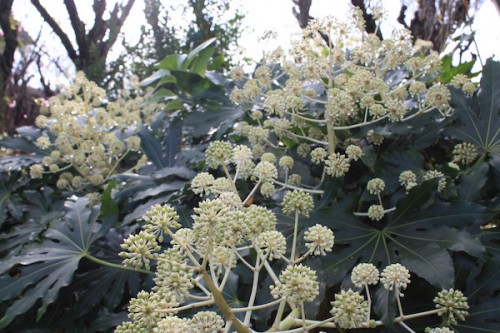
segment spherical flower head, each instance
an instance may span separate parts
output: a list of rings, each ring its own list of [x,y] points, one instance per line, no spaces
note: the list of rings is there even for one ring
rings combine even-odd
[[[374,104],[369,107],[369,114],[376,119],[376,118],[380,118],[386,115],[388,111],[383,105],[379,104]]]
[[[367,189],[369,193],[375,195],[379,195],[385,188],[385,183],[382,179],[378,178],[375,178],[368,181],[367,185]]]
[[[368,210],[368,216],[371,220],[375,221],[379,221],[383,218],[385,214],[383,206],[379,205],[371,205]]]
[[[216,168],[220,165],[227,163],[230,159],[231,161],[233,148],[232,148],[230,143],[223,141],[213,141],[209,146],[205,152],[205,156],[207,165],[211,168]]]
[[[310,155],[311,155],[311,161],[316,164],[318,164],[322,163],[327,155],[327,153],[325,149],[321,147],[320,147],[313,149]]]
[[[212,311],[204,311],[196,313],[192,318],[191,321],[191,327],[193,332],[208,333],[217,333],[222,332],[225,324],[222,318],[216,313]]]
[[[250,232],[248,225],[247,219],[247,215],[243,211],[239,210],[231,210],[222,216],[221,225],[224,229],[220,231],[222,237],[218,242],[221,246],[232,247],[242,245],[243,242],[248,239]]]
[[[361,263],[354,267],[351,273],[351,280],[357,288],[361,288],[366,285],[376,285],[379,280],[379,271],[373,264],[369,263]]]
[[[335,324],[342,328],[346,328],[348,329],[360,327],[366,322],[368,313],[368,305],[363,296],[358,292],[349,289],[348,291],[343,290],[339,293],[335,295],[335,299],[331,304],[333,307],[330,313],[332,314]]]
[[[136,298],[132,298],[128,307],[129,317],[139,324],[140,326],[145,328],[152,329],[161,318],[161,312],[155,310],[160,309],[160,297],[155,293],[142,291],[138,293]]]
[[[476,85],[472,82],[467,82],[462,86],[462,90],[468,97],[472,97],[474,93],[477,89]]]
[[[49,167],[49,171],[53,173],[56,173],[60,171],[60,169],[59,165],[55,164],[50,164]],[[79,187],[78,185],[77,187]]]
[[[318,285],[316,272],[310,269],[309,267],[300,264],[295,266],[288,266],[280,275],[279,280],[276,284],[271,286],[271,293],[275,299],[283,298],[294,304],[298,305],[304,302],[309,302],[314,300],[319,293],[319,285]]]
[[[414,172],[409,170],[406,170],[401,173],[399,177],[399,181],[402,186],[405,186],[406,190],[408,191],[412,188],[417,185],[417,178]]]
[[[174,249],[183,251],[185,247],[189,247],[193,244],[195,239],[194,232],[192,229],[188,228],[180,228],[175,232],[175,236],[173,240],[172,238],[171,244]]]
[[[381,145],[383,143],[384,137],[373,130],[369,130],[366,135],[366,138],[368,141],[370,143],[377,146]]]
[[[466,142],[455,145],[453,152],[452,152],[454,156],[453,159],[454,162],[459,162],[465,165],[469,165],[470,164],[476,159],[478,154],[476,146],[470,143],[467,142]]]
[[[356,161],[362,157],[364,155],[362,150],[359,146],[355,145],[349,145],[345,150],[349,160],[353,160]]]
[[[291,185],[298,186],[300,185],[302,181],[302,177],[298,174],[292,174],[288,177],[287,182],[287,183]]]
[[[279,166],[284,169],[287,170],[289,170],[293,168],[294,164],[294,160],[292,157],[288,156],[284,156],[280,158],[279,162]]]
[[[444,85],[436,84],[429,89],[425,98],[425,103],[429,106],[434,107],[442,111],[443,111],[449,108],[449,102],[451,98],[451,94],[449,90]]]
[[[350,165],[349,159],[343,154],[338,153],[334,154],[331,154],[325,162],[326,172],[330,176],[338,178],[338,177],[342,177],[349,171]]]
[[[40,164],[35,164],[30,167],[30,171],[29,171],[31,179],[41,179],[43,175],[44,169],[44,167]]]
[[[36,117],[35,122],[35,126],[39,128],[42,128],[46,126],[48,122],[48,118],[44,115],[40,115]]]
[[[437,191],[440,192],[444,190],[447,184],[445,176],[441,171],[433,170],[429,170],[424,174],[423,179],[424,181],[433,179],[438,178],[438,180],[439,178]]]
[[[398,264],[392,264],[388,266],[382,271],[380,280],[383,284],[385,289],[391,290],[396,289],[400,290],[404,290],[410,282],[410,274],[408,269],[401,265],[402,264],[396,263]]]
[[[104,176],[100,173],[94,173],[88,177],[88,179],[92,185],[97,186],[102,185],[104,181]]]
[[[237,165],[240,165],[252,160],[253,157],[251,149],[247,146],[243,145],[238,145],[233,148],[232,156],[232,160],[231,161]]]
[[[269,182],[265,182],[261,185],[260,189],[260,192],[263,196],[267,198],[271,198],[276,192],[276,188],[274,184]]]
[[[264,232],[274,230],[277,223],[277,218],[275,214],[270,210],[264,207],[256,205],[252,205],[243,209],[247,217],[248,226],[252,237],[257,237]]]
[[[262,161],[268,162],[272,164],[275,164],[277,159],[274,153],[267,152],[263,154],[262,153],[261,160]]]
[[[214,176],[206,172],[201,172],[195,176],[191,182],[191,188],[194,193],[201,196],[202,195],[209,195],[211,191],[211,188],[215,179]]]
[[[311,151],[311,147],[309,144],[305,143],[302,143],[297,146],[297,154],[302,157],[306,157]]]
[[[317,224],[311,227],[306,230],[304,234],[305,246],[315,255],[320,255],[325,256],[327,252],[331,252],[333,247],[335,238],[332,230],[328,227]]]
[[[153,333],[184,333],[189,332],[190,328],[190,321],[184,318],[180,318],[176,316],[169,316],[165,318],[158,322],[157,327],[153,328]]]
[[[465,83],[470,82],[470,80],[466,75],[462,74],[457,74],[451,79],[450,84],[454,87],[460,89]]]
[[[160,246],[157,244],[155,235],[141,230],[140,234],[130,235],[125,239],[123,244],[121,244],[121,248],[125,251],[120,252],[119,255],[124,258],[123,263],[126,266],[134,267],[138,269],[143,267],[149,270],[150,268],[150,257],[153,252],[160,250]]]
[[[424,82],[418,81],[416,81],[412,83],[409,88],[409,91],[412,96],[421,95],[425,93],[426,89],[426,85]]]
[[[251,113],[251,118],[254,120],[259,120],[263,118],[263,113],[261,111],[257,110],[256,110]]]
[[[461,291],[453,289],[439,291],[437,296],[433,300],[436,305],[436,308],[441,311],[437,314],[443,317],[448,324],[456,325],[458,320],[464,321],[468,313],[469,306],[466,298]]]
[[[170,298],[174,301],[182,303],[188,298],[189,292],[194,286],[193,281],[193,270],[187,263],[183,253],[174,249],[170,249],[158,255],[158,264],[156,270],[154,279],[155,285],[153,288],[154,291],[163,296]]]
[[[157,236],[160,242],[164,241],[163,240],[163,233],[167,233],[171,229],[177,229],[182,226],[178,223],[179,217],[174,208],[168,205],[155,204],[157,205],[153,205],[143,218],[146,223],[142,228],[147,232]]]
[[[65,189],[69,188],[69,184],[68,180],[67,180],[63,178],[59,178],[57,182],[56,183],[57,188],[61,189]]]
[[[284,214],[289,215],[293,213],[297,213],[303,215],[301,216],[309,217],[309,215],[312,211],[314,207],[314,202],[312,196],[308,193],[301,190],[295,190],[290,192],[290,191],[286,193],[283,199],[282,205],[282,209]]]
[[[270,231],[266,231],[260,234],[257,238],[255,242],[255,247],[263,251],[264,255],[269,259],[278,259],[282,257],[286,252],[287,248],[286,239],[281,233],[275,230]]]
[[[245,74],[243,68],[239,66],[233,67],[230,73],[230,76],[233,81],[237,81],[237,82],[241,81],[245,78]]]
[[[42,149],[47,149],[50,145],[51,143],[49,138],[45,136],[41,136],[36,140],[35,145],[38,147]]]
[[[260,161],[256,166],[254,170],[254,175],[259,179],[263,181],[269,181],[274,180],[278,177],[278,173],[277,169],[272,163],[265,161]]]
[[[213,181],[212,186],[210,189],[210,192],[217,195],[221,195],[223,193],[233,191],[234,186],[231,180],[225,177],[218,177]]]
[[[223,246],[219,246],[212,250],[211,260],[210,262],[214,269],[217,275],[223,274],[225,268],[227,270],[235,267],[237,263],[236,256],[233,249]]]
[[[218,198],[224,205],[232,209],[238,209],[242,207],[242,201],[238,194],[233,191],[227,191],[220,193],[220,194]]]
[[[137,151],[140,150],[141,146],[141,140],[139,136],[133,135],[126,139],[127,147],[129,149],[133,151]]]

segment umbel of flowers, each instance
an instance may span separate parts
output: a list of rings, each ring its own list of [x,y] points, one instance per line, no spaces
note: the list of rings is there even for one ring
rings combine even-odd
[[[374,34],[366,34],[361,11],[354,9],[351,23],[338,22],[333,19],[312,22],[305,31],[305,38],[294,45],[289,58],[279,50],[269,55],[268,62],[257,68],[253,76],[245,81],[245,73],[238,67],[232,72],[233,79],[243,83],[230,94],[233,102],[248,108],[251,120],[237,124],[235,134],[242,139],[238,144],[222,141],[211,142],[205,153],[207,169],[192,179],[191,190],[203,199],[194,210],[191,227],[183,227],[174,209],[168,205],[156,205],[146,214],[142,231],[127,238],[122,246],[125,265],[147,269],[156,268],[152,291],[142,291],[131,302],[129,308],[130,321],[119,326],[115,332],[251,332],[252,315],[269,308],[275,310],[269,330],[303,332],[323,327],[347,329],[376,327],[384,324],[372,316],[372,288],[379,284],[395,295],[399,316],[393,320],[409,331],[414,332],[404,321],[427,315],[437,315],[443,317],[443,325],[452,325],[467,316],[468,302],[461,292],[452,289],[441,291],[435,299],[436,308],[422,313],[405,314],[400,298],[412,279],[409,270],[397,262],[380,268],[371,263],[360,263],[350,272],[354,289],[342,290],[331,298],[330,317],[321,321],[306,318],[305,304],[320,296],[318,273],[305,264],[311,256],[326,256],[334,250],[335,236],[330,228],[319,224],[306,228],[301,238],[298,227],[314,210],[314,195],[320,196],[324,192],[320,189],[326,177],[343,178],[355,162],[364,157],[364,145],[382,145],[384,136],[371,130],[358,137],[349,134],[354,130],[382,122],[404,122],[430,112],[446,117],[452,113],[449,88],[430,80],[438,74],[440,61],[423,43],[414,48],[407,30],[398,31],[391,39],[381,40]],[[250,293],[244,307],[233,307],[225,295],[229,280],[236,266],[248,270],[253,277]],[[377,202],[366,211],[353,213],[378,222],[395,207],[385,208],[382,196],[386,186],[382,178],[373,178],[366,183],[366,190]],[[288,240],[277,228],[277,217],[272,210],[252,202],[257,193],[268,200],[281,198],[281,212],[293,218],[293,234]],[[399,183],[407,192],[424,180],[439,178],[437,192],[447,187],[446,174],[433,168],[421,176],[408,169],[400,174]],[[449,167],[454,168],[471,163],[476,157],[475,147],[465,143],[455,147]],[[293,172],[299,158],[321,167],[322,175],[308,184]],[[460,77],[452,83],[469,94],[474,91],[474,86]],[[259,282],[264,274],[274,281],[268,290],[261,290]],[[264,303],[257,302],[257,292],[269,292],[273,299]],[[448,326],[428,329],[433,332],[452,331]],[[183,316],[182,311],[197,309],[195,316]],[[320,35],[329,35],[327,46],[322,41]],[[242,184],[251,186],[248,190],[238,189]],[[300,243],[304,244],[305,250],[298,250]],[[273,261],[281,261],[282,265],[272,265]],[[396,69],[401,75],[390,76]]]
[[[142,124],[150,124],[154,116],[158,111],[158,105],[153,103],[145,103],[144,97],[140,95],[132,99],[128,90],[123,90],[121,97],[115,101],[109,102],[104,90],[91,81],[87,80],[83,72],[78,72],[75,78],[74,84],[63,93],[54,97],[49,100],[49,107],[36,120],[36,126],[42,130],[42,135],[35,141],[38,147],[48,151],[49,155],[44,158],[41,164],[32,165],[30,169],[30,177],[35,178],[40,178],[45,174],[59,174],[57,186],[63,190],[78,191],[84,188],[97,189],[108,181],[110,176],[121,170],[121,163],[134,152],[135,158],[127,159],[127,167],[132,170],[143,166],[147,161],[146,156],[141,154],[140,139],[137,134]],[[138,88],[136,80],[132,80],[133,87]],[[138,94],[142,91],[135,89]]]
[[[191,228],[182,227],[179,216],[170,205],[154,205],[145,216],[142,231],[125,239],[120,255],[125,265],[145,269],[156,268],[153,287],[150,292],[142,291],[130,302],[129,313],[130,321],[119,326],[115,332],[218,332],[227,331],[250,332],[252,315],[267,308],[277,309],[271,329],[281,331],[301,329],[305,332],[317,327],[364,328],[380,326],[382,322],[371,317],[371,287],[381,283],[385,289],[395,292],[400,315],[394,320],[407,328],[405,320],[431,314],[442,316],[446,323],[456,324],[457,320],[464,320],[468,309],[467,300],[460,291],[451,289],[441,291],[435,299],[436,309],[422,313],[404,314],[400,299],[411,280],[409,270],[399,264],[388,265],[381,273],[372,263],[360,263],[352,270],[351,278],[356,290],[348,289],[336,294],[331,304],[330,317],[322,322],[306,318],[305,303],[314,301],[320,294],[317,273],[301,262],[312,256],[324,256],[333,250],[335,238],[331,228],[317,224],[306,229],[303,235],[306,252],[298,253],[298,228],[301,218],[308,218],[314,207],[313,195],[302,190],[287,190],[282,201],[282,213],[294,216],[294,228],[292,240],[288,240],[276,229],[277,218],[274,212],[262,206],[248,203],[249,197],[243,201],[235,184],[238,167],[245,158],[235,159],[245,149],[241,146],[232,147],[223,142],[215,142],[207,150],[207,158],[212,168],[227,169],[228,177],[217,178],[206,172],[201,173],[193,180],[192,190],[205,198],[194,210]],[[253,275],[252,289],[245,307],[232,307],[225,294],[229,279],[237,265],[241,265]],[[250,196],[264,180],[270,182],[276,178],[277,168],[269,161],[259,161],[249,172],[247,177],[254,180],[254,188],[249,192]],[[270,276],[274,282],[268,290],[260,290],[259,281],[262,274]],[[274,299],[266,303],[257,303],[256,292],[269,292]],[[270,264],[278,259],[285,263],[280,273]],[[182,310],[200,310],[190,318],[182,317]]]

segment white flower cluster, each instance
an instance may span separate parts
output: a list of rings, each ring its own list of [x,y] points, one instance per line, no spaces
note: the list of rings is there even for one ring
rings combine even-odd
[[[82,72],[78,72],[73,85],[68,88],[66,92],[51,98],[45,114],[41,114],[35,121],[36,126],[43,130],[42,135],[35,142],[38,147],[48,151],[49,155],[42,159],[42,163],[30,166],[30,176],[34,178],[41,178],[44,173],[59,173],[58,188],[76,191],[88,186],[93,187],[99,187],[106,183],[108,178],[119,170],[120,163],[129,153],[134,152],[135,168],[141,168],[147,161],[146,155],[141,155],[141,141],[137,134],[142,124],[150,124],[160,108],[156,103],[144,103],[144,96],[132,98],[127,95],[113,102],[108,102],[105,91],[97,86],[94,82],[87,80]]]

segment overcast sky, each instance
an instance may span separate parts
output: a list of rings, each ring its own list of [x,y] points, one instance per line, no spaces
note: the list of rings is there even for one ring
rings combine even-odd
[[[259,60],[264,49],[269,50],[279,45],[287,49],[294,35],[299,35],[300,31],[298,24],[292,13],[292,0],[234,0],[235,4],[240,2],[243,10],[246,14],[244,21],[244,32],[239,44],[245,49],[244,56]],[[497,60],[500,54],[500,16],[496,8],[491,0],[485,0],[482,6],[474,18],[474,28],[480,53],[483,59],[496,55]],[[32,7],[29,0],[15,0],[14,5],[14,12],[15,16],[32,36],[36,36],[43,21],[36,11]],[[310,13],[313,17],[320,18],[327,15],[344,16],[348,9],[350,1],[346,0],[313,0]],[[144,22],[143,11],[143,0],[137,0],[122,30],[127,38],[132,41],[137,38],[140,25]],[[59,16],[55,13],[66,13],[61,0],[46,0],[42,2],[59,21],[62,25],[66,25],[70,36],[71,31],[67,17]],[[59,41],[51,42],[56,38],[46,24],[43,31],[44,40],[47,44],[51,55],[57,54],[63,59],[66,53]],[[382,0],[383,4],[389,15],[388,22],[396,22],[401,2],[412,3],[408,0]],[[89,26],[94,21],[89,0],[77,1],[82,17],[86,18]],[[277,32],[279,39],[271,43],[264,43],[258,40],[266,30]],[[112,57],[120,53],[120,43],[116,42]],[[397,27],[393,25],[385,25],[383,32],[388,33]],[[179,0],[170,0],[165,3],[171,3]],[[67,66],[69,71],[72,66],[69,62]],[[186,18],[178,17],[179,22]],[[74,73],[69,73],[70,78]]]

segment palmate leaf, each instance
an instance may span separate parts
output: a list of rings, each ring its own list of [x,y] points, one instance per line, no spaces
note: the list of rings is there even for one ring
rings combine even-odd
[[[464,290],[464,294],[468,297],[468,302],[470,306],[469,313],[465,322],[460,322],[456,327],[458,332],[469,332],[473,333],[494,332],[500,332],[500,318],[498,315],[500,312],[500,298],[497,296],[500,291],[500,257],[496,257],[488,260],[482,267],[480,271],[473,270],[469,277],[466,290]]]
[[[338,208],[334,208],[328,211],[317,212],[310,218],[316,222],[333,228],[338,248],[323,259],[330,285],[337,283],[359,262],[371,262],[379,265],[382,269],[388,264],[401,263],[414,273],[440,289],[453,287],[454,270],[450,252],[462,251],[476,257],[481,257],[485,250],[481,243],[463,228],[471,224],[487,221],[492,215],[483,206],[462,203],[448,204],[436,204],[421,211],[419,210],[435,190],[435,182],[426,182],[411,190],[409,194],[398,202],[396,211],[388,215],[386,223],[369,221],[365,223],[351,214]]]
[[[96,221],[99,211],[98,207],[89,207],[88,198],[79,198],[74,201],[66,201],[66,215],[47,230],[44,241],[40,244],[29,248],[21,254],[6,259],[0,265],[0,271],[3,275],[0,279],[0,303],[11,299],[12,303],[7,309],[0,320],[0,328],[4,328],[17,316],[24,313],[34,306],[37,301],[42,300],[37,313],[37,319],[41,318],[49,305],[55,301],[61,288],[70,284],[81,259],[87,254],[92,244],[98,236],[99,226]],[[5,274],[15,267],[11,275]]]
[[[483,75],[480,84],[480,89],[477,95],[470,99],[466,98],[463,94],[457,91],[453,91],[451,103],[455,108],[457,116],[457,123],[450,128],[449,132],[452,137],[463,141],[472,143],[481,148],[485,152],[495,155],[500,155],[500,62],[493,61],[492,59],[488,59],[483,69]]]

